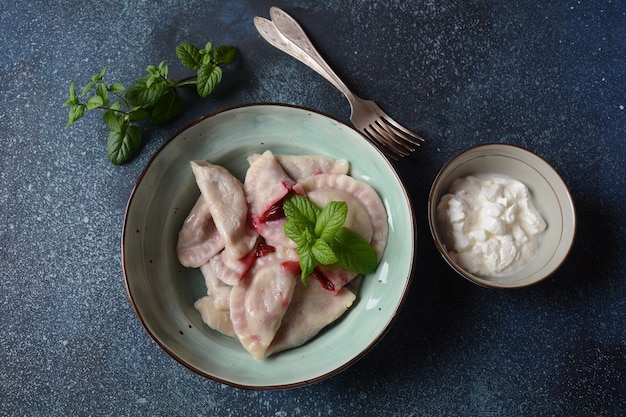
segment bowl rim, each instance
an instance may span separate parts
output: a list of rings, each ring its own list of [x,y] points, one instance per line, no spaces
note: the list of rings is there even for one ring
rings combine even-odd
[[[223,107],[199,117],[171,134],[156,150],[150,157],[135,181],[125,206],[121,235],[121,264],[125,289],[132,308],[143,329],[156,344],[171,357],[191,371],[210,380],[237,388],[249,390],[279,390],[303,387],[329,378],[342,372],[360,360],[378,344],[392,327],[405,303],[412,284],[415,265],[417,238],[417,220],[415,214],[415,209],[404,182],[394,166],[389,159],[377,146],[372,143],[358,130],[339,119],[323,112],[304,106],[285,103],[267,102],[253,102]],[[385,326],[374,338],[355,355],[347,361],[328,372],[315,377],[292,382],[269,385],[254,385],[236,382],[210,373],[196,367],[191,364],[164,343],[160,339],[152,330],[141,313],[130,286],[127,270],[127,258],[125,248],[125,237],[129,231],[128,218],[132,203],[140,184],[150,168],[161,152],[173,141],[187,130],[206,120],[226,112],[250,107],[279,107],[288,108],[310,112],[329,119],[358,134],[362,140],[385,160],[396,177],[407,202],[408,214],[411,218],[412,240],[410,262],[406,277],[403,277],[404,287],[398,302],[393,309]]]
[[[577,219],[576,210],[571,192],[567,184],[559,172],[546,159],[534,152],[526,148],[519,145],[499,142],[492,142],[475,145],[467,148],[450,158],[440,169],[432,183],[428,198],[428,221],[432,239],[439,252],[449,266],[464,278],[473,283],[486,288],[509,290],[519,289],[531,286],[546,280],[557,272],[566,260],[571,252],[576,235],[577,223]],[[436,222],[436,203],[434,197],[435,192],[441,184],[444,175],[451,165],[468,153],[477,151],[483,148],[499,148],[510,148],[519,151],[544,164],[545,168],[552,172],[559,181],[567,196],[567,207],[571,211],[573,227],[571,239],[568,243],[567,249],[557,264],[547,273],[533,281],[515,285],[502,285],[502,283],[494,282],[472,273],[462,268],[450,257],[444,244],[438,237]]]

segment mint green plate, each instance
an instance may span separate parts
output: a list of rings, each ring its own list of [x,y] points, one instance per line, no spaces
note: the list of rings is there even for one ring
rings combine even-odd
[[[126,288],[132,305],[141,323],[152,339],[175,359],[193,371],[219,382],[246,389],[274,389],[301,386],[321,380],[342,371],[362,357],[381,339],[392,324],[408,292],[414,255],[415,231],[413,211],[404,186],[389,161],[355,130],[339,121],[308,109],[278,104],[255,104],[226,109],[201,118],[168,140],[152,158],[140,176],[128,201],[122,233],[122,263]],[[206,293],[200,270],[184,268],[178,263],[175,250],[178,230],[199,194],[189,164],[189,160],[204,159],[224,166],[242,180],[248,167],[247,156],[270,149],[276,154],[322,154],[351,161],[351,176],[368,183],[380,194],[388,213],[390,238],[377,272],[365,277],[356,302],[342,318],[303,346],[257,361],[234,339],[222,335],[206,326],[193,306],[194,302]]]

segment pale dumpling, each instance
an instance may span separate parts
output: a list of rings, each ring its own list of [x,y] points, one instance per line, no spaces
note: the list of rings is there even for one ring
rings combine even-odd
[[[212,299],[215,309],[225,311],[223,310],[229,311],[230,294],[233,286],[226,284],[223,280],[219,278],[212,264],[211,263],[207,263],[200,267],[200,271],[201,271],[205,280],[205,284],[207,288],[207,293]]]
[[[270,242],[289,247],[295,247],[294,243],[285,235],[283,230],[285,221],[282,211],[281,201],[291,192],[296,183],[284,171],[270,150],[252,159],[244,181],[244,189],[249,209],[250,223],[257,233]]]
[[[256,271],[242,283],[234,287],[231,292],[230,303],[230,317],[234,331],[244,348],[256,359],[264,358],[267,354],[267,350],[280,326],[290,304],[300,272],[297,262],[291,261],[276,262],[265,265]]]
[[[375,250],[379,258],[381,257],[387,242],[388,230],[387,215],[386,210],[376,191],[369,185],[350,176],[342,174],[325,173],[309,177],[301,181],[300,184],[307,197],[315,198],[319,197],[321,201],[329,201],[333,196],[347,202],[349,209],[353,207],[351,216],[356,216],[350,220],[351,224],[347,226],[358,233],[371,230],[371,237],[363,236],[364,239],[368,240]]]
[[[310,276],[306,286],[299,282],[296,287],[290,306],[267,352],[268,355],[292,348],[301,345],[315,336],[325,327],[339,318],[350,308],[356,298],[355,294],[345,288],[333,294],[326,290],[318,280]]]
[[[191,165],[198,186],[212,216],[219,234],[224,240],[226,255],[233,259],[239,259],[247,255],[254,246],[258,235],[249,227],[247,219],[247,203],[241,182],[223,167],[203,161],[192,161]]]
[[[275,155],[276,159],[283,169],[286,174],[292,179],[296,181],[315,175],[323,173],[327,173],[348,174],[350,166],[349,162],[343,159],[339,160],[322,155]],[[262,155],[253,153],[248,159],[249,163],[252,164]]]
[[[232,337],[236,337],[230,317],[230,312],[227,310],[221,310],[216,308],[212,297],[207,295],[197,300],[194,304],[194,306],[201,315],[202,321],[211,328],[220,332],[221,333]]]
[[[221,236],[218,232],[210,212],[208,203],[201,195],[197,200],[184,222],[178,236],[177,248],[176,248],[179,261],[182,265],[191,268],[196,268],[207,262],[224,248],[225,243]]]
[[[388,232],[387,215],[383,204],[378,195],[370,186],[347,175],[327,173],[309,177],[302,180],[300,184],[307,197],[319,207],[324,207],[329,201],[345,201],[348,207],[348,215],[345,226],[357,233],[372,245],[379,260],[385,250]],[[343,268],[338,264],[318,265],[316,270],[322,275],[321,279],[326,281],[325,287],[331,292],[336,293],[345,285],[352,281],[358,274]]]

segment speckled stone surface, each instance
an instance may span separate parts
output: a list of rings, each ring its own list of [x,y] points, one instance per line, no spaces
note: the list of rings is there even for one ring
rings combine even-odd
[[[0,390],[0,415],[5,416],[579,416],[626,415],[626,161],[626,3],[619,1],[339,1],[127,1],[4,2],[0,3]],[[387,336],[363,359],[337,376],[305,388],[265,392],[240,390],[207,380],[186,369],[160,349],[143,330],[127,299],[120,264],[120,234],[126,201],[141,170],[161,143],[197,117],[226,106],[254,102],[282,102],[310,107],[348,122],[349,105],[330,84],[295,60],[269,46],[254,30],[253,15],[267,16],[270,5],[278,5],[298,19],[326,57],[357,93],[375,100],[395,118],[428,138],[424,146],[397,165],[414,201],[419,228],[417,265],[409,298]],[[427,228],[426,204],[429,187],[440,167],[460,150],[484,142],[505,142],[524,146],[550,161],[570,186],[578,214],[577,240],[567,261],[551,279],[530,288],[511,291],[484,290],[456,276],[438,255]],[[67,109],[62,107],[71,80],[82,86],[106,64],[111,78],[127,84],[141,75],[145,66],[164,60],[175,64],[174,47],[183,41],[201,45],[208,40],[236,45],[241,53],[241,80],[230,94],[193,103],[178,119],[163,127],[146,129],[148,140],[140,155],[127,165],[116,167],[106,162],[105,127],[94,114],[66,129]]]

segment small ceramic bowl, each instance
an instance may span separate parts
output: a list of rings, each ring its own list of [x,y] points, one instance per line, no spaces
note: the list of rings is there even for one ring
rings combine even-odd
[[[536,154],[517,146],[505,144],[486,144],[473,147],[455,156],[443,167],[435,179],[430,192],[428,206],[429,225],[435,244],[448,264],[463,277],[481,286],[495,288],[518,288],[528,286],[544,280],[556,271],[568,255],[575,235],[576,219],[573,201],[567,186],[552,166]],[[509,176],[525,184],[533,197],[533,202],[548,225],[540,240],[538,251],[521,269],[506,275],[489,277],[479,276],[463,269],[449,253],[444,241],[442,226],[437,218],[437,206],[455,179],[471,175],[482,175],[485,174]]]

